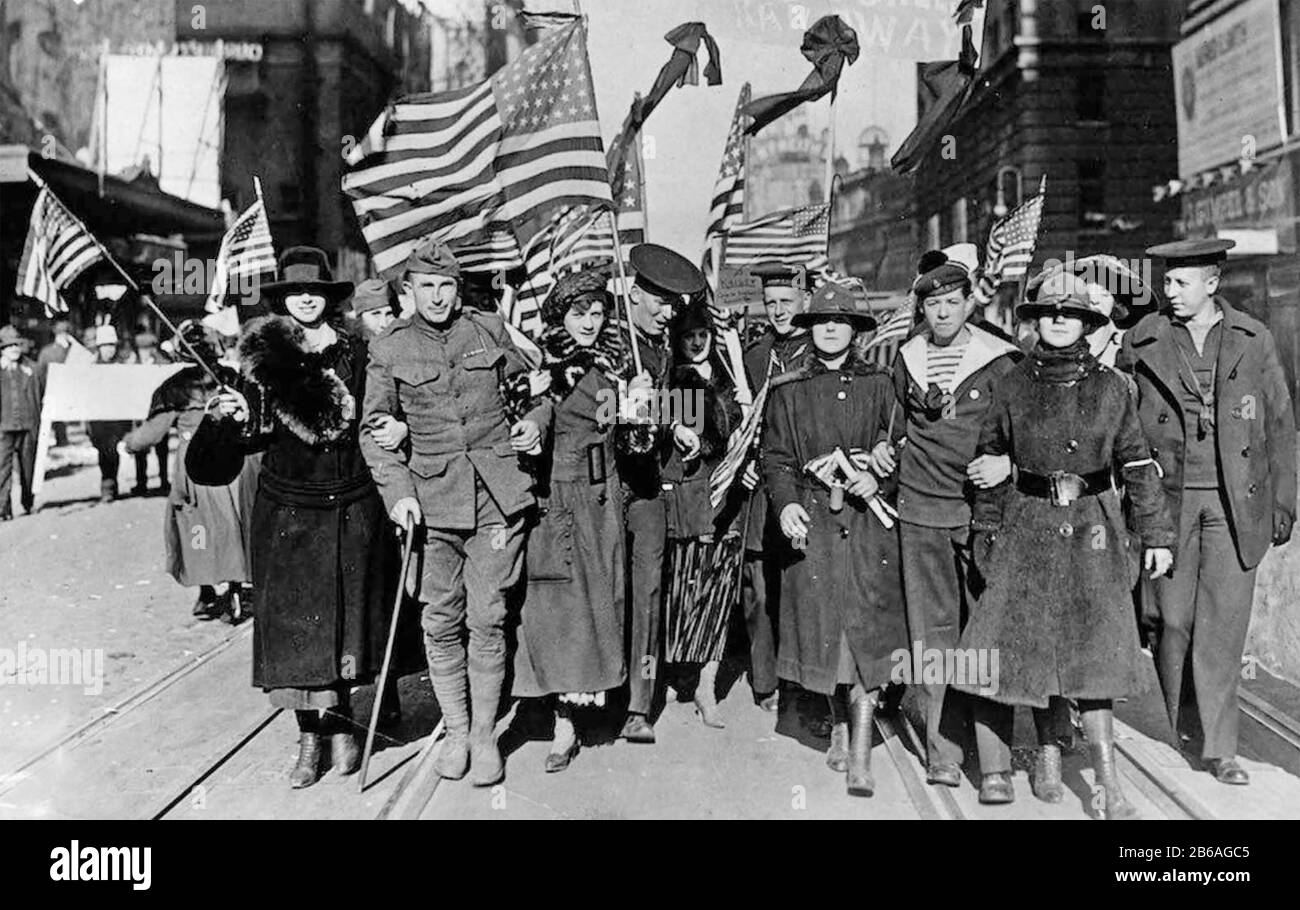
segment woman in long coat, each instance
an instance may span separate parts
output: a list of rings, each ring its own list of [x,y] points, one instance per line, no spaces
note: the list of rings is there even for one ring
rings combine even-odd
[[[250,452],[265,452],[252,517],[252,576],[259,597],[254,636],[253,684],[268,691],[273,705],[296,711],[300,734],[298,760],[289,777],[292,787],[308,787],[319,779],[322,735],[329,735],[333,766],[345,775],[356,770],[361,756],[351,722],[350,689],[372,681],[382,661],[395,574],[391,524],[359,447],[358,402],[362,401],[367,354],[365,341],[343,330],[338,307],[351,291],[352,283],[332,281],[323,251],[293,247],[282,255],[279,281],[261,288],[272,314],[247,323],[239,345],[242,380],[238,389],[218,395],[217,406],[199,425],[187,453],[186,468],[196,484],[230,484]]]
[[[875,326],[874,319],[857,311],[850,291],[832,283],[819,288],[808,309],[795,320],[810,327],[813,346],[801,368],[772,380],[762,452],[764,475],[782,531],[794,546],[782,565],[778,675],[807,689],[842,700],[849,689],[850,740],[847,757],[827,763],[838,769],[846,766],[848,793],[869,796],[875,787],[870,768],[873,718],[881,687],[890,682],[894,651],[907,648],[897,527],[877,500],[879,484],[862,466],[867,452],[886,429],[894,395],[889,374],[862,360],[854,336]],[[811,475],[808,466],[839,448],[856,469],[853,477],[823,468]],[[843,499],[829,486],[843,481]]]
[[[620,687],[626,679],[623,633],[625,602],[623,498],[615,472],[614,445],[617,378],[631,370],[612,315],[614,303],[602,271],[586,270],[560,278],[541,309],[546,328],[540,339],[554,403],[549,445],[537,463],[538,522],[531,530],[526,555],[526,587],[514,664],[513,694],[522,698],[546,699],[555,714],[555,732],[544,766],[549,773],[566,769],[580,747],[574,723],[574,707],[604,703],[604,692]]]
[[[251,581],[246,537],[249,523],[242,508],[248,500],[243,486],[256,483],[255,459],[249,459],[235,480],[223,486],[196,485],[183,470],[169,491],[163,526],[166,569],[180,585],[200,587],[193,614],[207,620],[221,615],[233,623],[245,618],[242,586]],[[164,381],[152,396],[149,418],[125,437],[124,444],[129,454],[147,452],[165,441],[174,425],[178,435],[177,464],[184,465],[190,442],[205,413],[207,404],[218,392],[218,382],[195,361],[198,356],[227,385],[239,382],[236,372],[218,361],[217,340],[194,321],[185,321],[178,330],[188,345],[177,343],[178,354],[190,364]]]
[[[1084,281],[1064,272],[1047,279],[1036,301],[1019,306],[1018,317],[1036,320],[1039,340],[1031,353],[995,385],[976,454],[1009,455],[1019,471],[1015,481],[977,492],[972,523],[975,559],[987,587],[963,635],[960,647],[998,655],[999,665],[995,688],[968,683],[957,686],[1005,705],[1028,705],[1041,712],[1054,696],[1078,700],[1099,786],[1104,788],[1105,818],[1133,816],[1115,773],[1112,732],[1112,701],[1140,691],[1141,654],[1131,595],[1130,542],[1113,478],[1118,472],[1127,490],[1133,524],[1144,549],[1143,564],[1156,577],[1171,566],[1175,533],[1165,507],[1156,466],[1138,420],[1136,404],[1124,376],[1098,363],[1083,332],[1106,321],[1090,300]],[[1038,770],[1054,770],[1055,780],[1035,783],[1035,792],[1059,790],[1059,760],[1038,763]],[[1058,748],[1040,740],[1040,751]]]
[[[730,436],[743,420],[734,385],[718,352],[712,319],[702,299],[681,310],[670,326],[671,366],[668,375],[669,399],[680,413],[674,414],[674,443],[662,471],[668,540],[665,557],[665,661],[683,670],[699,668],[693,695],[696,709],[706,727],[723,728],[716,702],[716,678],[725,644],[729,618],[739,598],[743,541],[738,520],[741,502],[730,497],[714,509],[710,496],[710,477],[726,454]]]

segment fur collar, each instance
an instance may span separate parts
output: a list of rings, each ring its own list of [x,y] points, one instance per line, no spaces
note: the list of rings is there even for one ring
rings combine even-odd
[[[356,412],[356,401],[331,365],[342,355],[346,356],[352,338],[336,327],[339,341],[319,353],[305,350],[305,334],[300,324],[288,317],[273,315],[249,321],[239,345],[242,373],[263,389],[268,407],[290,432],[310,445],[335,441],[346,436]]]
[[[630,354],[621,342],[618,329],[612,320],[607,320],[594,345],[590,348],[581,348],[561,325],[547,327],[538,342],[543,351],[545,368],[551,375],[549,395],[557,402],[566,398],[590,369],[597,369],[613,382],[632,373]]]

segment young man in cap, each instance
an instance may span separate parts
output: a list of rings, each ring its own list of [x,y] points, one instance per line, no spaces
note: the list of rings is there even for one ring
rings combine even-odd
[[[662,573],[667,527],[660,473],[665,447],[657,441],[649,452],[625,454],[626,466],[619,472],[624,484],[629,561],[628,675],[629,679],[628,713],[621,735],[632,743],[652,743],[656,740],[649,716],[653,707],[660,662],[660,620],[662,609]],[[646,243],[632,247],[628,257],[636,277],[630,290],[632,330],[644,368],[657,388],[666,381],[668,358],[665,334],[676,307],[682,306],[684,296],[704,292],[705,280],[699,269],[679,254],[659,245]],[[672,442],[685,452],[699,451],[700,439],[686,426],[671,428]]]
[[[44,373],[23,355],[23,336],[10,324],[0,327],[0,522],[12,519],[11,490],[14,465],[16,460],[19,478],[20,502],[25,513],[31,513],[34,501],[32,486],[37,440],[44,389]]]
[[[365,338],[370,341],[379,336],[396,317],[394,310],[394,297],[389,282],[378,278],[371,278],[358,284],[352,298],[352,313],[360,322]]]
[[[774,516],[770,512],[768,495],[758,476],[758,466],[756,462],[748,466],[743,479],[746,484],[755,484],[750,503],[745,546],[745,560],[742,572],[742,601],[750,646],[750,681],[755,700],[766,711],[778,710],[775,625],[779,615],[780,571],[775,548],[785,546]],[[751,272],[760,278],[767,325],[761,337],[747,348],[744,354],[744,364],[750,388],[755,395],[763,384],[797,366],[808,349],[808,329],[795,324],[795,319],[808,308],[807,271],[789,267],[779,262],[767,262],[754,266]]]
[[[1154,611],[1144,602],[1144,619],[1155,625],[1156,665],[1174,735],[1194,736],[1198,719],[1204,765],[1222,783],[1244,785],[1250,780],[1235,758],[1238,742],[1238,689],[1242,655],[1252,604],[1256,569],[1271,544],[1284,545],[1290,538],[1296,507],[1296,433],[1291,398],[1270,330],[1217,295],[1222,264],[1233,241],[1211,239],[1168,242],[1145,251],[1166,261],[1164,288],[1169,307],[1147,316],[1125,335],[1117,365],[1135,375],[1139,400],[1139,417],[1161,471],[1170,512],[1178,522],[1177,557],[1173,573],[1154,582]]]
[[[406,264],[402,285],[415,303],[415,315],[396,322],[370,344],[361,446],[392,517],[400,527],[425,525],[422,620],[431,681],[446,723],[447,737],[436,767],[440,776],[459,780],[472,765],[474,785],[485,786],[498,782],[505,772],[494,734],[506,666],[506,595],[520,577],[525,536],[525,511],[535,503],[531,478],[518,456],[539,450],[542,426],[549,426],[549,405],[543,403],[520,420],[510,420],[503,387],[527,371],[526,361],[510,339],[500,315],[461,309],[459,265],[446,245],[430,241],[413,251]],[[401,419],[410,427],[410,458],[379,445],[369,430],[385,417]]]
[[[913,649],[954,649],[976,597],[970,563],[971,503],[975,487],[996,486],[1010,473],[1006,457],[974,459],[981,426],[994,383],[1010,370],[1020,356],[1016,346],[967,321],[975,308],[968,269],[946,260],[918,278],[913,288],[926,328],[901,346],[893,368],[896,401],[891,434],[879,441],[872,453],[872,467],[884,477],[898,470],[900,525],[904,587],[910,637]],[[959,739],[966,724],[964,696],[940,682],[918,686],[926,719],[928,783],[959,786],[963,752]],[[985,803],[1011,801],[1010,769],[995,760],[997,740],[980,726],[976,726],[983,776],[979,798]]]

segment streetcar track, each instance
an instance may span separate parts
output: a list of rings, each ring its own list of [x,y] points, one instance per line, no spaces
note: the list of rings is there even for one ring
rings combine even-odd
[[[1240,688],[1239,693],[1240,708],[1243,714],[1293,748],[1300,750],[1300,724],[1263,698],[1252,692]]]
[[[272,708],[265,711],[259,718],[258,722],[249,730],[241,735],[234,746],[224,750],[217,759],[206,764],[203,770],[178,792],[159,810],[150,816],[151,820],[161,820],[188,796],[192,793],[266,729],[283,712],[283,708]]]

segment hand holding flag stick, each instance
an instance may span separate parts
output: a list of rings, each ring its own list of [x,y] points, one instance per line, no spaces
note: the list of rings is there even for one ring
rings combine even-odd
[[[831,490],[830,510],[837,513],[842,507],[844,492],[848,492],[864,500],[885,528],[893,528],[897,512],[878,495],[879,484],[870,473],[867,453],[854,451],[851,456],[845,454],[842,448],[838,447],[832,452],[810,460],[804,467],[805,472],[812,474]]]

